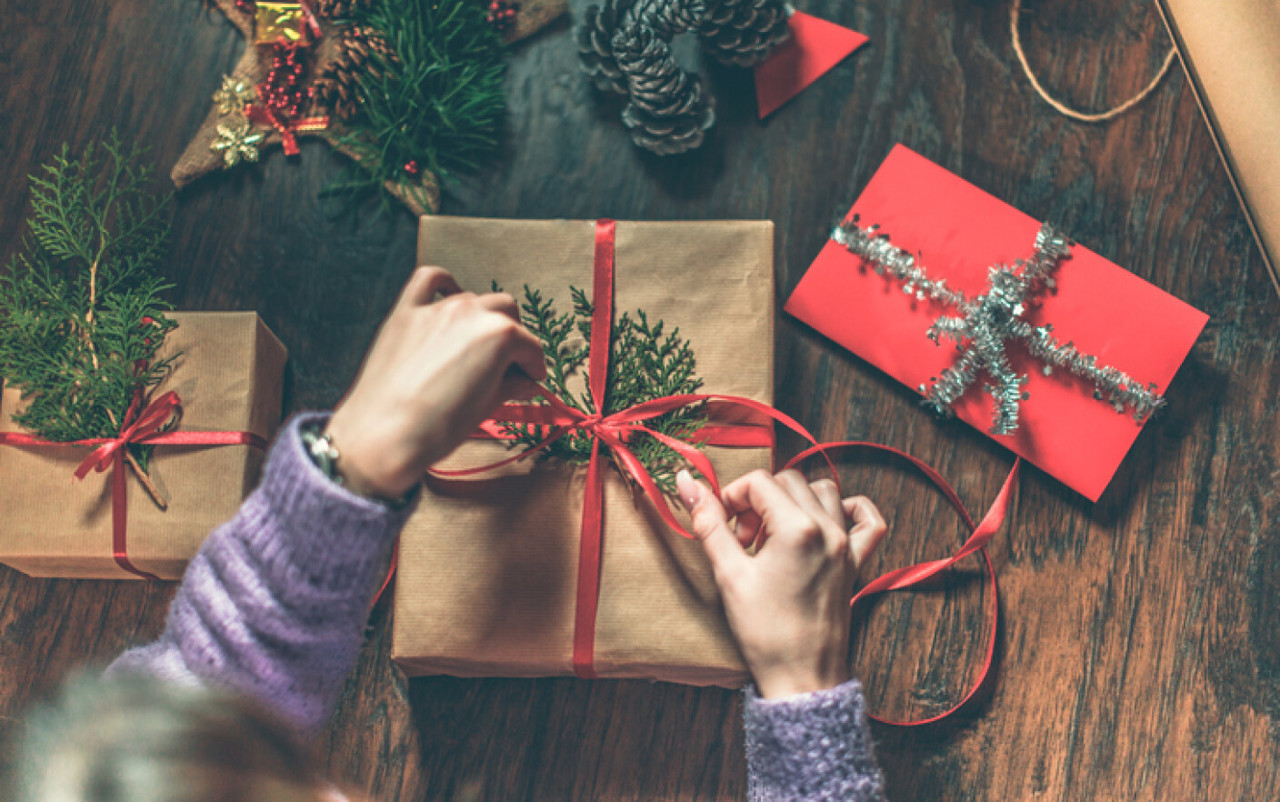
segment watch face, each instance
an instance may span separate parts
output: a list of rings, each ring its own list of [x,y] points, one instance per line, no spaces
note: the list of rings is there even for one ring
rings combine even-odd
[[[334,449],[328,435],[319,435],[316,429],[309,428],[301,430],[301,438],[307,452],[314,464],[332,480],[340,481],[335,471],[335,463],[339,453]]]

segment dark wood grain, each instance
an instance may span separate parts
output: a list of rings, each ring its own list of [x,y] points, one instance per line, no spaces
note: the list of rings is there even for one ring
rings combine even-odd
[[[804,0],[802,9],[867,32],[872,43],[763,124],[756,120],[749,73],[709,68],[719,121],[707,145],[693,154],[661,160],[630,147],[613,102],[596,97],[579,76],[567,25],[556,28],[515,51],[509,77],[510,114],[500,162],[454,183],[443,210],[460,215],[643,219],[769,218],[777,222],[777,297],[788,295],[844,210],[895,142],[902,142],[1036,217],[1056,220],[1085,245],[1211,314],[1211,322],[1170,390],[1171,409],[1145,429],[1102,501],[1093,505],[1035,469],[1024,474],[1011,520],[991,549],[1002,580],[997,675],[972,706],[948,723],[918,729],[876,728],[893,799],[1272,799],[1280,797],[1280,505],[1278,301],[1183,77],[1174,73],[1143,106],[1107,126],[1082,126],[1060,117],[1035,97],[1013,59],[1004,0]],[[389,623],[384,603],[320,751],[332,774],[379,800],[740,799],[746,796],[739,701],[733,692],[634,682],[426,679],[405,683],[387,659]],[[381,215],[374,204],[337,216],[316,197],[344,168],[341,158],[310,142],[297,160],[273,153],[259,166],[204,180],[178,196],[170,274],[181,309],[256,309],[291,349],[288,409],[331,406],[351,380],[364,349],[413,263],[416,221],[399,209]],[[229,25],[196,2],[0,2],[0,254],[16,250],[28,197],[26,176],[66,141],[78,148],[114,127],[149,144],[163,174],[205,115],[209,97],[244,45]],[[873,439],[907,449],[938,466],[974,510],[990,503],[1012,460],[981,433],[927,415],[910,392],[786,316],[779,316],[775,359],[779,405],[825,438]],[[28,705],[80,667],[97,665],[159,633],[172,587],[138,583],[34,580],[0,567],[0,741],[9,742]],[[987,598],[976,562],[938,588],[883,600],[858,614],[853,657],[874,708],[892,717],[934,713],[960,694],[981,660]],[[1153,10],[1141,0],[1025,3],[1024,42],[1044,82],[1077,105],[1101,109],[1139,89],[1157,68],[1169,43]],[[949,507],[892,462],[870,461],[844,467],[846,481],[879,501],[894,531],[871,571],[945,553],[963,534]]]

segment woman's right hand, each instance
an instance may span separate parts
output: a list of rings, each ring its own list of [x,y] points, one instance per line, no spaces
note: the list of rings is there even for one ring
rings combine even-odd
[[[403,497],[423,476],[427,468],[454,450],[501,402],[516,397],[529,397],[534,391],[532,381],[546,378],[543,351],[537,338],[519,323],[516,301],[506,293],[477,294],[462,291],[450,273],[438,267],[418,267],[377,334],[354,383],[331,417],[326,430],[340,455],[337,467],[348,487],[362,495],[391,499]]]
[[[835,483],[825,479],[810,483],[799,472],[788,470],[775,475],[758,470],[726,486],[718,498],[709,486],[681,470],[677,477],[678,494],[692,516],[692,527],[709,557],[724,604],[728,622],[762,698],[773,698],[834,687],[850,679],[847,659],[850,619],[850,600],[859,569],[883,538],[887,526],[873,502],[862,496],[841,499]],[[753,556],[746,550],[754,543],[760,544]]]

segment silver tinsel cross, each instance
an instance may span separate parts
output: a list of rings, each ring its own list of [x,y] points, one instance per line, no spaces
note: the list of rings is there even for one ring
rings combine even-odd
[[[986,293],[971,300],[961,292],[947,287],[945,279],[932,280],[913,255],[893,245],[877,226],[859,227],[856,215],[835,228],[830,237],[870,263],[879,275],[888,275],[903,283],[902,290],[918,300],[929,299],[955,308],[962,314],[937,318],[926,333],[936,344],[944,337],[954,340],[959,354],[955,363],[918,390],[926,396],[925,403],[940,414],[950,414],[952,405],[984,372],[989,378],[983,388],[995,398],[995,414],[990,433],[1007,436],[1017,430],[1019,403],[1029,397],[1023,388],[1027,375],[1014,373],[1006,352],[1009,342],[1020,341],[1031,355],[1042,362],[1044,375],[1051,375],[1054,368],[1063,368],[1093,385],[1095,399],[1107,399],[1119,413],[1128,408],[1139,423],[1164,404],[1163,397],[1155,393],[1156,384],[1141,386],[1136,380],[1114,367],[1099,365],[1094,356],[1081,353],[1072,342],[1061,343],[1052,336],[1052,325],[1032,326],[1022,317],[1042,293],[1055,287],[1051,274],[1061,260],[1070,257],[1071,241],[1046,222],[1037,234],[1033,256],[1010,265],[996,264],[989,269]]]

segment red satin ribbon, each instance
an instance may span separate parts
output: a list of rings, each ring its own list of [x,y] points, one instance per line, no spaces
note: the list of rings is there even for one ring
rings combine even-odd
[[[918,726],[938,721],[951,715],[966,705],[982,687],[990,673],[994,661],[999,611],[997,574],[985,546],[1000,528],[1006,516],[1021,465],[1021,457],[1016,460],[995,499],[980,523],[976,525],[954,488],[933,468],[921,460],[896,448],[871,442],[839,441],[813,446],[800,453],[786,464],[789,470],[819,452],[828,457],[831,451],[846,449],[888,453],[903,459],[926,476],[944,495],[972,533],[957,551],[947,558],[925,562],[887,572],[864,586],[851,600],[851,607],[862,599],[879,593],[907,589],[950,568],[961,560],[976,553],[980,554],[989,578],[990,601],[989,612],[991,622],[983,664],[975,680],[960,700],[940,713],[923,719],[900,721],[869,715],[874,721],[895,726]]]
[[[477,437],[504,438],[503,423],[540,426],[544,439],[524,451],[486,465],[456,470],[432,469],[431,474],[449,479],[484,473],[527,458],[572,432],[583,432],[593,437],[583,505],[572,665],[577,677],[596,678],[593,663],[595,623],[598,604],[603,521],[603,474],[600,459],[601,444],[609,447],[623,468],[647,494],[663,521],[681,536],[694,538],[677,520],[667,500],[641,462],[628,447],[629,439],[642,432],[656,438],[684,457],[720,492],[718,479],[708,457],[692,445],[647,428],[643,422],[691,404],[707,402],[709,409],[745,408],[761,419],[771,419],[794,431],[813,445],[792,460],[788,467],[819,453],[836,476],[828,451],[843,448],[875,449],[899,455],[922,472],[941,489],[974,533],[953,556],[890,572],[868,584],[851,600],[851,604],[871,594],[910,587],[933,576],[980,550],[991,577],[993,622],[985,662],[979,676],[962,700],[947,711],[920,721],[900,722],[876,720],[906,726],[928,723],[950,715],[972,698],[989,674],[995,652],[996,576],[984,547],[1003,521],[1021,461],[1015,463],[998,497],[977,527],[953,488],[928,464],[893,448],[870,443],[819,443],[803,425],[768,405],[750,398],[712,394],[688,394],[656,398],[607,415],[601,414],[607,382],[612,317],[615,222],[601,219],[596,224],[593,297],[594,306],[588,372],[593,413],[578,411],[542,387],[545,406],[505,404],[482,425]],[[772,432],[750,423],[745,425],[716,425],[705,427],[694,440],[715,444],[756,447],[773,445]]]
[[[304,118],[293,121],[285,121],[264,103],[262,104],[247,104],[244,108],[244,113],[249,120],[259,125],[273,127],[280,133],[284,151],[288,156],[299,155],[300,151],[295,132],[311,132],[324,130],[329,126],[330,117],[326,116]],[[260,96],[263,91],[259,88]]]
[[[316,14],[314,10],[312,0],[300,0],[300,5],[303,11],[304,21],[314,40],[317,41],[322,38],[322,31]]]
[[[330,119],[328,115],[298,119],[291,121],[283,118],[267,105],[263,84],[259,84],[257,90],[262,105],[246,104],[243,112],[249,120],[258,125],[274,127],[280,134],[284,151],[288,156],[297,155],[300,151],[296,136],[298,132],[307,133],[328,129]],[[290,43],[282,36],[276,40],[283,45],[306,48],[322,38],[322,31],[311,0],[300,0],[305,30],[311,34],[311,42],[307,42],[304,34],[302,42]]]
[[[124,463],[127,445],[146,444],[180,446],[246,445],[265,450],[266,440],[251,432],[222,431],[208,432],[159,432],[180,408],[180,400],[175,392],[169,391],[153,401],[139,413],[140,396],[136,397],[127,414],[120,433],[115,438],[94,438],[65,442],[56,442],[17,432],[0,432],[0,445],[24,447],[97,446],[74,471],[75,479],[83,479],[90,471],[99,472],[112,468],[112,518],[113,558],[120,568],[139,577],[155,580],[159,578],[134,566],[127,556],[127,476]]]

